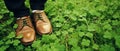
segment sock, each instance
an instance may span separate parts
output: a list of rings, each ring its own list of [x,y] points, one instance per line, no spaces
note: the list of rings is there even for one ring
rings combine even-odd
[[[45,10],[33,10],[32,13],[39,12],[43,12]]]

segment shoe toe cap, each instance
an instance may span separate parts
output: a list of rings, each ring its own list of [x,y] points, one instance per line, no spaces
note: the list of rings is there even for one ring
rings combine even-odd
[[[49,33],[51,32],[52,28],[50,24],[44,24],[40,26],[37,26],[37,28],[38,32],[42,34]]]
[[[23,28],[19,33],[23,34],[23,38],[20,40],[24,43],[26,43],[31,42],[35,40],[35,33],[34,29],[26,26],[26,27]]]

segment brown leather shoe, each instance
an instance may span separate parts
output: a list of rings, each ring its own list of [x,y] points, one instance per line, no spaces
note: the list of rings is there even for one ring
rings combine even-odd
[[[44,11],[36,10],[34,12],[33,10],[34,19],[37,32],[41,35],[45,34],[50,33],[52,32],[52,28],[51,24]]]
[[[31,20],[29,16],[25,16],[27,17],[24,17],[17,19],[16,23],[18,24],[18,28],[16,30],[16,36],[20,35],[21,33],[23,36],[23,38],[21,40],[22,43],[26,45],[29,44],[31,44],[35,39],[35,31],[33,26],[31,22]]]

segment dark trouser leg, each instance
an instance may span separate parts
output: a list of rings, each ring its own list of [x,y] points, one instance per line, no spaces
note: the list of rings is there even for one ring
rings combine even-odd
[[[47,0],[30,0],[30,5],[32,10],[44,10],[44,5]]]
[[[13,12],[15,17],[18,17],[29,16],[30,14],[29,8],[26,7],[24,2],[26,1],[24,0],[4,0],[5,4],[8,9],[8,10]]]

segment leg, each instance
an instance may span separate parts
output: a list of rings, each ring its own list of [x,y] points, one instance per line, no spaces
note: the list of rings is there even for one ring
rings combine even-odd
[[[47,0],[30,0],[30,5],[32,10],[44,10],[44,5]]]
[[[47,34],[52,32],[52,26],[44,11],[44,5],[47,0],[30,0],[31,8],[33,11],[33,15],[36,29],[38,33],[38,34],[42,35]]]
[[[29,11],[30,13],[29,8],[25,7],[25,2],[24,4],[25,0],[4,0],[5,4],[8,9],[8,10],[13,12],[15,17],[19,17],[28,16],[30,14]]]
[[[29,11],[30,10],[26,7],[25,6],[25,2],[24,4],[25,0],[4,0],[6,5],[8,9],[9,10],[13,12],[15,17],[20,17],[16,19],[18,20],[15,22],[19,25],[18,26],[16,30],[16,36],[18,36],[22,34],[23,36],[21,40],[22,43],[26,45],[30,44],[31,43],[35,40],[35,31],[32,24],[29,14],[30,14]]]

